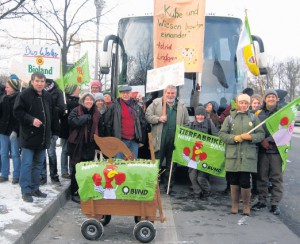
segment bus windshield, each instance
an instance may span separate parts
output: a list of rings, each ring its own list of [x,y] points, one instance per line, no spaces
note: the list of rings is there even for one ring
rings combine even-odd
[[[216,98],[229,101],[239,92],[243,89],[245,77],[240,75],[237,71],[236,64],[236,57],[235,55],[242,21],[237,18],[227,17],[205,16],[205,30],[204,51],[203,55],[204,59],[202,77],[197,76],[201,81],[201,89],[199,103],[205,103],[216,99]],[[124,18],[119,21],[118,34],[124,45],[124,50],[118,50],[118,62],[117,69],[118,85],[126,82],[130,85],[146,85],[146,80],[147,70],[153,69],[153,16],[147,17],[136,17]],[[188,107],[192,107],[191,100],[192,90],[196,87],[195,74],[185,74],[186,80],[185,85],[179,88],[179,96],[185,103]],[[124,54],[127,56],[126,65],[122,64]],[[126,72],[122,71],[125,67]],[[221,103],[218,99],[217,103]]]

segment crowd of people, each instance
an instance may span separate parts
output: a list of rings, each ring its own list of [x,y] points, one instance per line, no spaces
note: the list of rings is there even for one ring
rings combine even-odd
[[[151,129],[155,156],[159,160],[162,173],[159,180],[164,190],[171,195],[175,194],[174,189],[176,163],[171,168],[171,162],[176,130],[176,125],[185,126],[198,131],[220,137],[226,144],[225,161],[227,190],[231,195],[232,202],[230,212],[234,214],[238,213],[240,200],[243,202],[243,215],[250,215],[250,209],[257,211],[267,207],[268,193],[272,194],[270,200],[271,205],[270,212],[276,215],[280,214],[279,204],[282,198],[283,189],[281,165],[282,161],[275,143],[265,125],[259,127],[248,133],[252,129],[278,110],[280,98],[276,90],[270,89],[266,90],[263,97],[258,94],[253,94],[252,88],[247,88],[229,105],[225,108],[226,101],[223,97],[221,109],[216,101],[209,101],[194,108],[195,120],[190,122],[188,111],[185,105],[178,99],[176,86],[168,85],[164,91],[164,96],[154,99],[150,105],[146,108],[141,96],[132,97],[132,87],[126,85],[119,88],[120,97],[114,100],[109,91],[101,92],[101,84],[97,81],[91,82],[91,91],[80,95],[80,87],[75,84],[66,84],[64,95],[52,79],[46,79],[44,74],[37,72],[32,74],[29,87],[21,91],[21,83],[16,75],[11,75],[6,82],[5,90],[0,98],[0,126],[1,170],[0,183],[8,181],[10,174],[10,156],[13,163],[12,184],[19,184],[21,188],[22,199],[27,202],[33,202],[33,197],[47,198],[47,193],[41,192],[40,185],[47,183],[47,166],[46,151],[48,156],[50,178],[53,184],[60,185],[57,163],[56,147],[57,139],[61,138],[61,177],[71,180],[71,190],[72,200],[79,203],[78,187],[75,176],[77,162],[92,161],[95,157],[96,144],[93,137],[95,133],[101,137],[112,136],[118,138],[124,142],[133,153],[134,158],[140,157],[139,152],[147,143],[147,132]],[[206,198],[212,193],[208,174],[194,169],[189,169],[189,178],[191,182],[192,195],[196,198]],[[258,195],[258,202],[250,208],[250,201],[251,195]],[[115,156],[122,159],[124,155],[119,153]],[[267,187],[272,184],[269,193]]]

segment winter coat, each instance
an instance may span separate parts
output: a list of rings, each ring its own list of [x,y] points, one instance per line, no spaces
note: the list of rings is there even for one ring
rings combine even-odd
[[[54,107],[57,114],[58,114],[58,118],[61,119],[63,116],[65,112],[66,106],[64,100],[63,94],[61,90],[59,88],[56,83],[54,83],[54,87],[50,90],[47,91],[50,93],[53,100]]]
[[[111,117],[112,111],[110,107],[106,107],[104,113],[100,113],[99,118],[99,122],[98,126],[99,136],[103,137],[107,137],[112,136],[112,119],[111,121],[112,115]]]
[[[196,120],[191,123],[190,128],[190,129],[202,132],[203,133],[211,135],[218,136],[218,131],[215,126],[213,122],[209,118],[205,118],[201,123],[197,122]]]
[[[57,135],[59,134],[59,121],[53,104],[51,95],[47,91],[42,91],[42,95],[39,95],[33,87],[29,86],[28,88],[22,91],[16,99],[14,106],[13,113],[19,122],[20,126],[20,147],[27,148],[33,150],[39,150],[49,148],[52,134]],[[39,119],[43,124],[39,127],[33,126],[33,122],[35,118]]]
[[[61,117],[60,124],[60,132],[59,137],[64,139],[68,139],[69,134],[69,130],[68,117],[71,111],[79,105],[79,97],[70,96],[69,94],[66,94],[67,112],[68,113],[63,113],[65,114]]]
[[[68,138],[68,153],[70,156],[71,160],[70,160],[73,165],[81,161],[89,161],[94,159],[96,146],[94,139],[94,134],[99,135],[98,132],[99,113],[95,105],[88,111],[84,106],[80,105],[73,109],[70,113],[68,119],[70,130],[70,134]]]
[[[152,128],[152,132],[154,151],[156,152],[160,150],[161,144],[161,139],[163,127],[163,123],[159,122],[159,119],[162,115],[162,109],[163,105],[162,96],[161,98],[157,98],[153,100],[153,101],[148,107],[146,111],[146,118],[147,122],[151,124]],[[177,101],[176,125],[184,126],[188,126],[189,124],[189,117],[187,109],[184,104],[180,101]]]
[[[17,95],[18,97],[19,92],[16,92],[11,95],[4,95],[0,97],[0,134],[2,134],[8,136],[13,132],[11,131],[17,132],[15,133],[19,134],[19,124],[17,120],[13,115],[13,108]]]
[[[277,147],[273,138],[270,134],[266,126],[266,124],[263,124],[262,127],[265,133],[265,137],[263,138],[266,138],[272,147],[273,148],[267,149],[263,148],[259,143],[259,152],[271,154],[279,154],[278,148]],[[277,104],[277,107],[272,111],[268,110],[265,103],[264,102],[262,108],[256,111],[256,114],[260,120],[261,121],[263,121],[269,117],[273,114],[277,112],[280,108],[279,104]]]
[[[240,135],[249,131],[259,124],[260,120],[254,115],[254,121],[253,123],[249,111],[243,113],[235,111],[231,111],[230,116],[226,117],[226,118],[219,132],[220,139],[226,143],[225,160],[225,166],[227,172],[257,172],[257,156],[258,152],[257,143],[259,143],[263,140],[264,136],[264,131],[262,127],[258,127],[255,131],[251,133],[252,137],[252,141],[245,140],[240,143],[235,142],[234,139],[235,135]],[[232,123],[230,122],[231,118],[233,119]]]
[[[135,141],[139,143],[145,144],[146,138],[146,132],[147,122],[146,122],[144,113],[143,109],[136,101],[132,99],[133,105],[132,110],[133,108],[134,114],[134,123]],[[118,98],[113,104],[110,108],[111,110],[112,131],[112,135],[117,138],[122,139],[121,136],[121,131],[122,127],[121,122],[121,116],[122,110],[120,102],[120,98]]]

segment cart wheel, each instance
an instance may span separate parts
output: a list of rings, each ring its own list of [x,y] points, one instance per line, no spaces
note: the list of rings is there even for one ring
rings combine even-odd
[[[108,223],[109,225],[109,223],[111,220],[111,215],[103,215],[103,216],[100,220],[100,221],[103,226],[106,226]]]
[[[100,222],[95,219],[88,219],[84,221],[81,226],[81,232],[84,237],[89,240],[96,240],[100,238],[103,234],[103,226]]]
[[[156,230],[153,224],[149,221],[141,221],[135,225],[133,232],[134,235],[137,240],[143,243],[147,243],[152,241],[155,238],[156,234]]]

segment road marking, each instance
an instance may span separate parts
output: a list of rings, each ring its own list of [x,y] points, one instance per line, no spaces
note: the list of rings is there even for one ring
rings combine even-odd
[[[296,133],[294,133],[293,132],[292,137],[300,138],[300,134]]]

